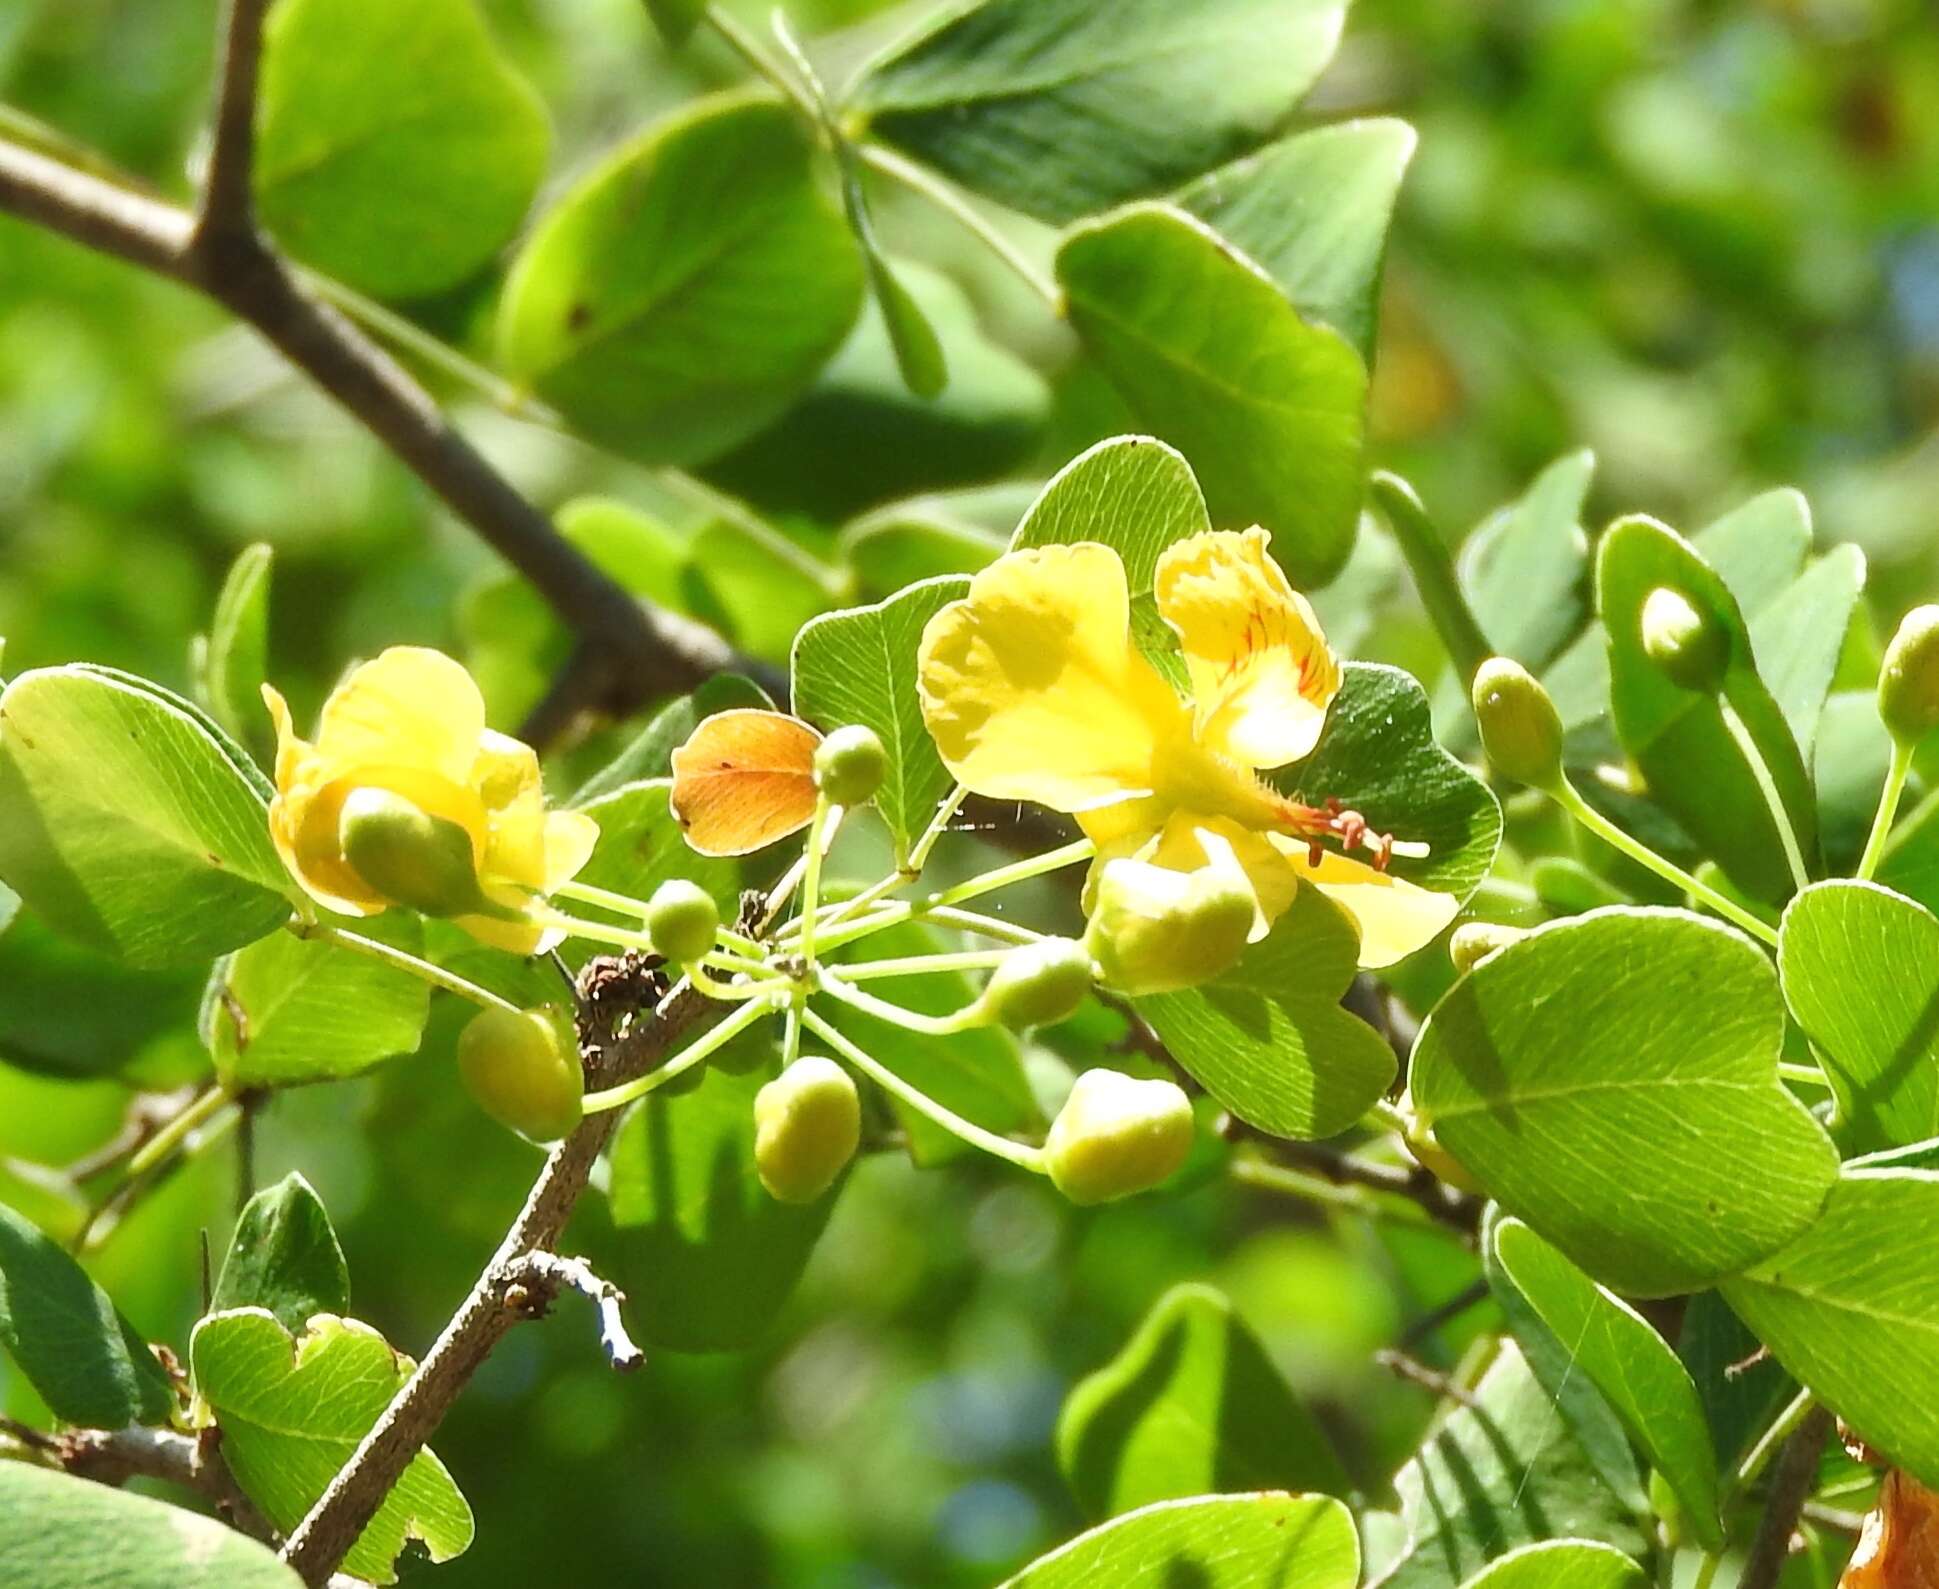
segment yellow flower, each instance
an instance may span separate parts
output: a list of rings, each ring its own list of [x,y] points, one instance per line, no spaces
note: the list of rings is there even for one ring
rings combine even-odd
[[[1177,635],[1191,695],[1183,701],[1134,644],[1126,573],[1115,551],[1097,543],[1049,546],[1008,553],[973,578],[968,596],[938,612],[925,629],[919,652],[919,688],[924,717],[948,768],[968,789],[997,799],[1027,800],[1073,814],[1099,849],[1093,876],[1112,859],[1128,857],[1180,872],[1200,869],[1229,849],[1248,877],[1258,908],[1253,937],[1262,936],[1306,880],[1337,900],[1357,921],[1363,966],[1386,966],[1424,945],[1453,919],[1459,901],[1391,876],[1384,865],[1396,847],[1351,811],[1307,806],[1280,795],[1257,774],[1306,757],[1317,743],[1342,676],[1311,608],[1268,554],[1268,532],[1205,532],[1172,545],[1158,561],[1154,592],[1158,615]],[[1321,846],[1324,838],[1373,853],[1375,866]]]
[[[451,911],[455,922],[484,942],[522,955],[541,951],[561,936],[524,917],[536,900],[575,874],[588,860],[599,831],[592,819],[578,812],[546,812],[537,757],[529,746],[485,727],[483,700],[464,667],[435,650],[398,646],[355,669],[327,699],[314,744],[296,736],[284,698],[267,684],[262,692],[277,728],[276,792],[269,815],[272,838],[283,860],[307,894],[326,909],[352,916],[372,916],[397,903],[360,874],[345,855],[342,832],[345,802],[358,790],[378,791],[380,804],[449,825],[469,840],[471,872],[463,891],[479,909]]]

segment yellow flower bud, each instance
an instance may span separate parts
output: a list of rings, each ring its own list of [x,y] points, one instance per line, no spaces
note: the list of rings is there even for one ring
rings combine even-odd
[[[867,803],[875,794],[887,772],[887,756],[881,741],[875,732],[863,725],[851,725],[834,730],[814,749],[813,770],[815,784],[833,804],[851,808]]]
[[[1165,1079],[1142,1080],[1102,1067],[1081,1074],[1046,1136],[1045,1157],[1052,1181],[1074,1204],[1089,1205],[1115,1200],[1154,1187],[1176,1172],[1188,1156],[1195,1131],[1190,1101],[1178,1086]]]
[[[1518,663],[1506,657],[1493,657],[1484,662],[1474,677],[1470,698],[1488,760],[1505,778],[1542,790],[1555,789],[1562,776],[1563,724],[1546,689]]]
[[[366,787],[353,790],[343,801],[338,826],[338,841],[343,860],[375,895],[428,916],[447,917],[471,913],[496,914],[498,909],[481,894],[477,879],[470,836],[462,827],[431,815],[404,797],[382,788]]]
[[[1083,944],[1065,938],[1048,938],[1012,950],[995,970],[984,988],[979,1002],[990,1019],[1015,1029],[1054,1024],[1073,1015],[1091,990],[1093,973],[1090,954]]]
[[[489,1008],[474,1017],[459,1036],[457,1064],[467,1090],[482,1109],[500,1123],[536,1141],[552,1141],[567,1135],[581,1120],[584,1079],[576,1040],[563,1014],[551,1009],[507,1010]]]
[[[1117,991],[1134,996],[1192,988],[1221,974],[1237,962],[1253,930],[1258,905],[1242,874],[1215,866],[1182,872],[1122,858],[1108,862],[1100,871],[1085,945],[1103,981]]]
[[[1527,936],[1527,930],[1497,923],[1476,921],[1465,923],[1455,929],[1449,940],[1450,957],[1457,971],[1465,974],[1490,955]]]
[[[1403,1094],[1397,1109],[1406,1123],[1402,1139],[1407,1150],[1416,1162],[1446,1184],[1459,1190],[1485,1196],[1483,1189],[1453,1157],[1439,1143],[1430,1125],[1420,1119],[1413,1107],[1410,1094]]]
[[[1729,640],[1722,624],[1680,591],[1666,586],[1651,591],[1643,604],[1641,619],[1642,644],[1649,659],[1679,686],[1698,694],[1714,695],[1721,689],[1729,658]]]
[[[1939,606],[1925,605],[1906,613],[1888,646],[1878,680],[1878,708],[1881,719],[1896,742],[1908,746],[1919,742],[1939,724]]]
[[[657,952],[682,965],[699,959],[713,950],[720,921],[718,907],[710,894],[687,879],[671,879],[661,884],[649,901],[645,925]]]
[[[860,1104],[856,1086],[844,1068],[825,1056],[811,1055],[799,1058],[759,1090],[754,1103],[756,1168],[763,1187],[778,1201],[791,1204],[812,1204],[825,1194],[855,1154],[860,1140]]]

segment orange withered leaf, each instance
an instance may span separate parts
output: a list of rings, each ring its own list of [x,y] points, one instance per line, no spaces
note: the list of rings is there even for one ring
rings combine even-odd
[[[1893,1470],[1885,1476],[1875,1509],[1867,1516],[1858,1545],[1840,1581],[1839,1589],[1939,1589],[1939,1496],[1903,1472]]]
[[[812,760],[821,737],[811,726],[783,713],[750,708],[726,711],[705,719],[672,755],[671,807],[691,847],[704,854],[720,856],[750,853],[808,825],[817,799]]]

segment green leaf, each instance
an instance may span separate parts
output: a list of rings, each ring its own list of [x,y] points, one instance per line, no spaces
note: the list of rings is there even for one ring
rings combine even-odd
[[[1722,1548],[1716,1457],[1694,1383],[1673,1351],[1640,1314],[1591,1279],[1521,1221],[1510,1218],[1496,1224],[1492,1235],[1498,1258],[1519,1291],[1560,1340],[1570,1345],[1574,1366],[1600,1390],[1651,1463],[1676,1492],[1697,1539],[1709,1549]]]
[[[1398,1065],[1387,1040],[1339,1006],[1340,997],[1355,974],[1359,938],[1348,915],[1316,888],[1301,888],[1267,937],[1248,947],[1235,967],[1214,982],[1183,991],[1142,997],[1132,1001],[1178,1062],[1225,1106],[1250,1124],[1273,1135],[1306,1140],[1329,1137],[1352,1126],[1390,1087]]]
[[[1939,1135],[1939,919],[1908,898],[1872,883],[1840,880],[1817,884],[1797,894],[1785,911],[1780,932],[1779,969],[1785,998],[1795,1019],[1817,1048],[1837,1102],[1834,1131],[1848,1155],[1901,1146]]]
[[[323,1202],[298,1172],[291,1172],[278,1184],[254,1194],[239,1217],[207,1311],[216,1312],[253,1307],[265,1309],[293,1333],[300,1332],[313,1314],[347,1314],[351,1288],[346,1262]]]
[[[386,298],[420,297],[454,286],[485,265],[517,230],[544,173],[551,133],[541,100],[502,58],[473,0],[414,0],[408,5],[371,7],[362,0],[280,0],[267,19],[263,44],[255,177],[257,205],[265,225],[294,256],[361,290]]]
[[[922,1035],[832,1001],[824,1011],[838,1029],[886,1067],[962,1117],[996,1133],[1041,1133],[1045,1124],[1025,1072],[1017,1040],[1001,1026],[983,1027],[941,1038]],[[895,978],[872,989],[897,1004],[930,1016],[952,1013],[972,1000],[979,987],[961,971],[944,971]],[[970,1150],[960,1139],[899,1099],[886,1100],[907,1137],[912,1160],[921,1168],[947,1162]],[[856,961],[934,954],[949,947],[932,927],[910,922],[878,932],[840,952],[840,959]]]
[[[1142,419],[1190,460],[1217,526],[1236,528],[1258,523],[1274,533],[1273,551],[1297,585],[1322,585],[1338,573],[1350,554],[1361,506],[1366,368],[1340,333],[1302,318],[1269,276],[1197,219],[1171,207],[1143,203],[1071,229],[1058,251],[1057,268],[1069,319],[1091,356]]]
[[[1270,1493],[1213,1495],[1155,1503],[1096,1527],[1026,1566],[999,1589],[1181,1589],[1351,1589],[1358,1579],[1360,1551],[1349,1512],[1335,1499]]]
[[[1795,887],[1778,833],[1754,775],[1725,725],[1718,700],[1677,687],[1644,653],[1640,629],[1641,606],[1659,585],[1678,588],[1717,616],[1731,647],[1722,696],[1738,714],[1769,767],[1808,865],[1817,852],[1816,811],[1807,773],[1783,713],[1757,672],[1749,638],[1738,604],[1724,582],[1687,541],[1654,520],[1635,516],[1614,524],[1600,542],[1597,566],[1598,604],[1608,639],[1613,716],[1621,741],[1643,773],[1652,798],[1676,819],[1741,888],[1762,899],[1786,898]]]
[[[270,841],[266,811],[257,789],[199,720],[156,694],[90,670],[67,666],[21,674],[0,695],[0,875],[55,931],[144,968],[205,960],[264,935],[287,917],[289,879]]]
[[[920,303],[898,277],[877,237],[862,182],[860,168],[851,148],[844,142],[838,145],[844,212],[862,254],[871,293],[881,315],[901,376],[911,394],[925,400],[936,398],[947,385],[948,365],[942,344]]]
[[[1418,140],[1413,128],[1398,120],[1376,118],[1324,127],[1273,143],[1255,154],[1211,172],[1172,196],[1172,202],[1201,219],[1268,273],[1303,316],[1333,328],[1351,341],[1369,367],[1373,363],[1380,279],[1398,190]]]
[[[1392,873],[1425,888],[1451,893],[1465,902],[1492,867],[1502,832],[1501,808],[1489,789],[1435,740],[1427,698],[1418,681],[1400,668],[1348,661],[1319,742],[1310,756],[1272,776],[1271,781],[1284,792],[1314,805],[1335,797],[1367,818],[1372,827],[1406,841],[1428,843],[1431,852],[1422,860],[1397,855],[1390,866]]]
[[[429,985],[418,977],[365,954],[319,939],[302,939],[288,933],[269,936],[216,963],[203,1002],[203,1036],[223,1083],[233,1089],[294,1085],[357,1075],[385,1059],[416,1049],[429,1011]],[[423,953],[423,929],[418,919],[400,912],[372,922],[336,920],[336,924],[414,955]]]
[[[1654,1296],[1701,1289],[1768,1256],[1811,1223],[1836,1177],[1836,1150],[1806,1109],[1783,1088],[1776,1072],[1784,1015],[1771,965],[1752,943],[1717,923],[1679,910],[1614,908],[1543,926],[1479,964],[1433,1010],[1418,1039],[1410,1072],[1413,1101],[1444,1147],[1501,1203],[1603,1284],[1629,1295]]]
[[[1929,1412],[1939,1401],[1939,1270],[1931,1261],[1932,1232],[1939,1227],[1939,1173],[1915,1170],[1848,1169],[1831,1192],[1822,1217],[1791,1245],[1721,1288],[1725,1298],[1779,1361],[1867,1442],[1928,1486],[1939,1485],[1939,1434]]]
[[[1504,1343],[1466,1404],[1453,1411],[1396,1477],[1403,1542],[1389,1559],[1369,1563],[1366,1589],[1452,1589],[1511,1549],[1561,1536],[1590,1540],[1636,1555],[1645,1544],[1634,1518],[1598,1475],[1513,1343]]]
[[[1212,528],[1203,494],[1184,456],[1164,442],[1148,436],[1119,436],[1095,444],[1056,473],[1028,509],[1009,542],[1012,550],[1044,545],[1098,542],[1117,552],[1125,567],[1128,585],[1134,599],[1151,593],[1158,559],[1169,545]]]
[[[1461,1589],[1641,1589],[1648,1579],[1637,1561],[1608,1545],[1583,1540],[1552,1540],[1526,1545],[1508,1553],[1468,1580]]]
[[[1801,574],[1814,537],[1808,501],[1796,489],[1780,488],[1757,495],[1710,523],[1691,537],[1691,544],[1724,581],[1745,613],[1755,615],[1767,607]]]
[[[1806,760],[1810,760],[1819,722],[1867,576],[1864,554],[1856,545],[1844,544],[1831,550],[1750,619],[1749,632],[1759,671],[1782,712],[1795,743]]]
[[[409,1378],[415,1365],[366,1323],[320,1314],[295,1336],[268,1311],[252,1307],[208,1315],[195,1326],[189,1352],[197,1393],[210,1405],[222,1435],[222,1454],[238,1483],[273,1525],[286,1533],[300,1522]],[[427,1448],[416,1454],[343,1560],[343,1571],[378,1585],[396,1582],[395,1561],[409,1539],[421,1539],[433,1562],[449,1560],[467,1550],[475,1533],[471,1510],[443,1464]]]
[[[848,333],[862,298],[862,269],[847,227],[813,181],[808,138],[793,111],[769,98],[732,94],[706,98],[657,123],[573,186],[531,234],[508,278],[497,323],[503,363],[588,435],[651,465],[686,464],[722,453],[773,420],[802,392]]]
[[[645,0],[648,14],[668,45],[677,48],[686,42],[704,16],[708,0]]]
[[[721,909],[723,919],[731,922],[738,915],[741,868],[736,859],[701,856],[688,846],[668,803],[671,779],[653,779],[624,785],[577,806],[600,825],[599,838],[585,867],[576,875],[579,882],[646,900],[662,882],[675,877],[687,878],[708,891]]]
[[[783,535],[758,523],[718,520],[703,527],[692,540],[683,585],[702,594],[682,605],[720,613],[720,626],[741,650],[766,659],[785,659],[802,626],[840,600],[841,577]]]
[[[1580,525],[1582,508],[1595,466],[1594,454],[1584,451],[1564,456],[1542,472],[1517,501],[1472,535],[1462,549],[1460,580],[1476,618],[1495,653],[1511,657],[1538,672],[1580,627],[1587,609],[1588,544]]]
[[[114,1074],[193,1026],[204,975],[186,970],[140,970],[54,935],[32,912],[22,911],[0,933],[0,1060],[42,1075],[77,1078]]]
[[[846,95],[847,108],[864,114],[868,132],[1013,208],[1057,224],[1166,188],[1241,153],[1271,134],[1332,57],[1346,8],[1333,0],[1206,0],[1185,9],[1164,0],[1124,0],[1103,9],[1084,0],[986,0],[954,8],[868,65]]]
[[[1105,1518],[1157,1501],[1216,1492],[1278,1488],[1343,1493],[1348,1481],[1322,1429],[1293,1394],[1224,1295],[1209,1286],[1186,1283],[1162,1296],[1115,1359],[1077,1384],[1066,1398],[1056,1433],[1059,1465],[1088,1517]]]
[[[217,598],[203,661],[201,687],[210,711],[230,733],[245,741],[266,727],[260,688],[267,677],[268,599],[273,551],[268,544],[257,542],[245,547],[232,563]]]
[[[774,1071],[774,1035],[758,1027],[728,1046],[725,1061],[709,1060],[697,1085],[654,1092],[631,1109],[609,1148],[609,1205],[614,1226],[612,1276],[630,1294],[634,1332],[650,1344],[677,1351],[707,1352],[744,1349],[767,1335],[804,1269],[837,1198],[835,1190],[807,1206],[778,1203],[760,1185],[754,1162],[753,1096]]]
[[[875,605],[828,614],[809,623],[796,638],[791,663],[795,712],[827,731],[855,723],[874,730],[888,754],[887,771],[873,802],[894,838],[897,864],[901,864],[954,785],[925,727],[917,691],[916,652],[926,623],[945,606],[965,595],[967,581],[948,577],[923,583]]]
[[[953,512],[947,496],[893,504],[858,518],[844,528],[837,544],[840,557],[863,598],[883,599],[925,579],[975,573],[1005,551],[1003,536]]]
[[[0,1462],[0,1582],[44,1589],[302,1589],[302,1580],[267,1548],[219,1521],[158,1500],[23,1463]]]
[[[706,681],[690,695],[678,697],[660,709],[612,761],[581,785],[566,804],[582,808],[626,785],[671,776],[670,754],[687,740],[702,719],[717,712],[746,707],[772,709],[775,704],[758,685],[740,674],[718,674]]]
[[[83,1427],[114,1428],[133,1423],[158,1424],[166,1421],[175,1402],[169,1380],[159,1362],[106,1295],[63,1248],[10,1208],[0,1203],[0,1346],[58,1419]]]

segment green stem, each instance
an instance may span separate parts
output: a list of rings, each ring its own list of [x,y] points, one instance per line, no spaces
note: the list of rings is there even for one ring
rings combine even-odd
[[[591,922],[556,911],[539,911],[532,917],[541,924],[590,941],[652,953],[658,952],[649,933],[608,923]]]
[[[965,1142],[1036,1174],[1048,1174],[1041,1148],[1012,1141],[969,1122],[927,1096],[867,1054],[809,1006],[802,1011],[803,1021],[816,1035],[872,1081]]]
[[[1717,702],[1723,722],[1753,775],[1777,831],[1796,887],[1803,890],[1810,881],[1796,832],[1766,760],[1741,718],[1727,700],[1719,695]]]
[[[709,4],[704,10],[703,19],[756,73],[782,92],[819,132],[823,125],[821,108],[802,85],[770,54],[760,40],[718,5]]]
[[[845,964],[840,967],[840,974],[844,981],[851,983],[873,979],[919,975],[937,972],[988,969],[1002,964],[1015,950],[1008,948],[910,956]]]
[[[233,1099],[224,1085],[216,1082],[199,1094],[129,1158],[125,1174],[129,1178],[141,1175],[168,1157],[190,1134]]]
[[[1339,1184],[1318,1176],[1260,1159],[1241,1156],[1230,1159],[1228,1171],[1231,1178],[1242,1185],[1326,1207],[1349,1211],[1371,1218],[1423,1225],[1432,1224],[1428,1216],[1417,1205],[1398,1198],[1388,1199],[1359,1186]]]
[[[1493,651],[1460,586],[1451,551],[1409,483],[1392,473],[1376,472],[1370,482],[1371,493],[1391,529],[1414,578],[1417,592],[1465,687]]]
[[[551,891],[552,896],[594,905],[619,915],[643,922],[648,914],[649,906],[644,902],[623,894],[575,881],[567,881],[555,885]]]
[[[643,1076],[621,1085],[587,1094],[583,1101],[583,1112],[591,1114],[618,1108],[656,1089],[689,1070],[718,1051],[776,1007],[777,999],[769,994],[748,1002],[697,1039],[668,1062]]]
[[[773,886],[765,900],[759,930],[765,935],[783,912],[805,874],[807,857],[804,851]],[[792,934],[785,928],[779,936],[785,942]],[[799,922],[790,925],[796,934],[799,929]]]
[[[921,872],[935,846],[948,830],[950,824],[969,794],[968,789],[959,783],[939,806],[937,811],[910,851],[903,872],[912,878]]]
[[[1596,811],[1564,777],[1549,793],[1579,825],[1614,848],[1706,904],[1711,909],[1766,944],[1775,947],[1778,941],[1776,929],[1634,838]]]
[[[1873,823],[1855,875],[1861,881],[1872,879],[1884,854],[1887,840],[1895,820],[1912,764],[1914,746],[1894,740],[1890,764]]]
[[[872,915],[842,925],[839,930],[827,933],[820,942],[823,954],[834,948],[908,921],[923,920],[1018,946],[1038,941],[1046,935],[1025,927],[954,907],[904,901],[890,904]],[[786,949],[791,941],[791,934],[784,934],[776,947]]]
[[[1821,1067],[1780,1061],[1778,1068],[1780,1079],[1791,1081],[1821,1089],[1829,1090],[1832,1085]]]
[[[831,808],[825,795],[818,794],[807,837],[806,864],[802,882],[800,954],[803,962],[811,970],[815,964],[815,941],[821,876],[825,847],[824,840]]]
[[[974,1002],[944,1016],[934,1016],[911,1010],[872,996],[824,970],[816,979],[819,990],[863,1013],[913,1032],[936,1036],[953,1035],[985,1022],[980,1005]]]
[[[905,160],[888,149],[872,143],[862,143],[855,146],[862,161],[942,210],[985,246],[1038,297],[1055,312],[1061,312],[1061,297],[1056,287],[1039,273],[1037,268],[998,227],[980,213],[955,189],[916,163]]]
[[[417,977],[435,987],[454,994],[484,1008],[518,1013],[520,1006],[444,968],[373,938],[320,922],[300,923],[292,919],[287,928],[297,937],[308,940],[320,940],[383,962]]]
[[[1725,1501],[1747,1490],[1782,1445],[1809,1414],[1814,1404],[1813,1393],[1804,1388],[1788,1403],[1741,1461]]]
[[[1092,858],[1095,853],[1095,844],[1088,838],[1083,838],[1037,856],[1029,857],[965,881],[926,897],[920,904],[926,909],[956,905],[1008,886]]]
[[[1722,1561],[1722,1551],[1706,1552],[1702,1559],[1695,1578],[1690,1589],[1711,1589]]]
[[[802,1006],[800,998],[796,996],[790,1000],[784,1013],[784,1032],[782,1050],[782,1067],[784,1071],[793,1064],[799,1056],[802,1024],[801,1018]]]

